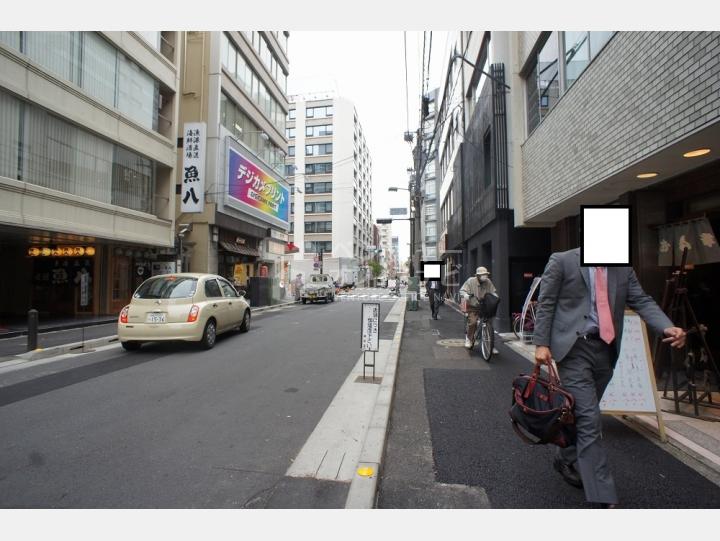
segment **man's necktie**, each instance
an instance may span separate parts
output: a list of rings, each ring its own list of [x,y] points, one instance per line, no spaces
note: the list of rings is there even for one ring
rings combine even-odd
[[[596,304],[598,316],[599,331],[601,339],[609,345],[615,338],[615,333],[608,298],[607,279],[605,267],[596,267],[595,279],[596,295]]]

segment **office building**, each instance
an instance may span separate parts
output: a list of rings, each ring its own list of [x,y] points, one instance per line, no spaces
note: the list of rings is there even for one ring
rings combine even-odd
[[[0,316],[7,318],[25,316],[30,308],[39,310],[41,319],[117,314],[128,301],[135,287],[152,273],[173,264],[175,249],[175,196],[179,98],[180,34],[176,32],[0,32],[0,249],[5,260],[0,275]]]
[[[286,92],[289,63],[287,55],[288,33],[273,31],[228,31],[224,32],[185,32],[181,50],[183,94],[180,111],[181,126],[190,128],[190,133],[183,133],[183,148],[178,149],[178,168],[187,169],[187,162],[197,150],[197,130],[200,125],[201,159],[204,141],[205,175],[203,193],[190,194],[189,187],[199,184],[191,178],[178,179],[177,221],[182,240],[184,271],[217,273],[234,281],[238,286],[246,287],[253,276],[267,276],[274,279],[276,293],[280,282],[287,282],[287,247],[289,220],[290,190],[284,177],[287,144],[285,126],[288,107]]]
[[[361,124],[355,107],[349,100],[326,93],[291,97],[287,129],[288,142],[287,177],[292,187],[293,194],[291,240],[299,249],[295,259],[312,259],[322,253],[323,258],[337,258],[355,261],[361,280],[367,275],[367,261],[375,255],[367,248],[373,245],[372,194],[372,161]]]

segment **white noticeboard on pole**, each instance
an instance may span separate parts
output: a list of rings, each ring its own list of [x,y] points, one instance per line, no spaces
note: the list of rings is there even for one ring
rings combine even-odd
[[[206,124],[201,122],[184,123],[183,138],[183,168],[181,172],[181,213],[200,213],[204,211],[205,170],[206,156]]]
[[[373,380],[375,377],[375,354],[379,349],[379,327],[380,307],[380,303],[362,303],[361,308],[361,349],[363,353],[363,378],[365,378],[365,369],[372,366],[373,372]],[[373,356],[372,363],[367,363],[365,357],[367,352],[372,352]]]
[[[601,413],[618,415],[627,414],[649,414],[657,416],[658,428],[661,441],[666,441],[665,429],[660,407],[646,327],[638,314],[630,310],[625,310],[623,332],[619,357],[611,380],[607,387],[600,404]]]

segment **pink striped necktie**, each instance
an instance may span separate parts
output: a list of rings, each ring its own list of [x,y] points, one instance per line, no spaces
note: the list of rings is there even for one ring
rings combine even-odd
[[[609,306],[606,271],[605,267],[596,267],[595,279],[596,297],[596,303],[600,336],[603,341],[609,344],[614,340],[615,336],[611,312]]]

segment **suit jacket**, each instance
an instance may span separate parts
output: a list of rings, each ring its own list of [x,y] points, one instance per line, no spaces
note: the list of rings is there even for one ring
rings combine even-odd
[[[590,311],[591,297],[590,293],[589,268],[580,266],[580,249],[576,249],[552,254],[544,271],[536,312],[536,319],[534,329],[534,345],[549,346],[555,362],[561,362],[573,346],[585,327]],[[615,332],[615,350],[613,362],[617,361],[623,332],[624,312],[626,306],[636,311],[651,329],[661,335],[665,328],[672,327],[672,323],[651,297],[644,292],[632,267],[607,267],[608,296]]]

